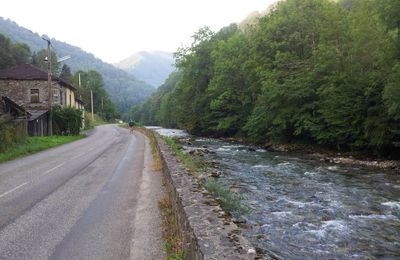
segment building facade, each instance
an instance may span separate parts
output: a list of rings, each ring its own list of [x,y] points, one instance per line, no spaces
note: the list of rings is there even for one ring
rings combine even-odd
[[[16,104],[26,110],[29,115],[28,120],[28,131],[30,135],[48,135],[49,105],[49,93],[48,76],[47,72],[39,68],[29,64],[23,64],[11,68],[0,70],[0,97],[6,97],[11,100]],[[59,105],[63,107],[68,106],[84,110],[83,102],[76,99],[76,93],[77,89],[69,83],[57,77],[53,76],[51,82],[52,101],[51,106]]]

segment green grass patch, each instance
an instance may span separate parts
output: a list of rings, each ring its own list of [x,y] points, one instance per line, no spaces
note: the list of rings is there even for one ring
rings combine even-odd
[[[204,187],[220,202],[222,208],[227,212],[235,216],[245,215],[249,213],[251,209],[241,203],[245,196],[233,192],[229,190],[230,189],[221,182],[210,178],[204,183]]]
[[[15,159],[19,157],[31,154],[51,148],[64,144],[83,138],[86,135],[79,135],[77,136],[55,136],[33,137],[28,137],[25,142],[14,146],[5,151],[0,154],[0,162],[3,162]]]
[[[164,137],[164,140],[166,144],[170,147],[175,156],[179,158],[189,171],[194,175],[199,175],[203,172],[204,172],[207,167],[207,163],[199,158],[198,158],[187,153],[183,150],[181,146],[177,144],[174,138],[170,137]]]

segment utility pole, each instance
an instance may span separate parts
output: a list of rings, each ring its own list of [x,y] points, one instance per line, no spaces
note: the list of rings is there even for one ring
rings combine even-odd
[[[52,85],[51,58],[51,42],[49,39],[41,38],[47,42],[47,55],[48,61],[47,59],[48,65],[48,83],[49,95],[49,99],[48,106],[49,110],[48,129],[48,135],[51,136],[52,134],[52,95],[53,97],[52,89]]]
[[[103,97],[101,97],[101,111],[102,115],[100,116],[104,117],[104,108],[103,101]]]
[[[94,111],[93,106],[93,92],[91,89],[91,110],[92,118],[92,122],[94,122],[94,112],[93,109]]]

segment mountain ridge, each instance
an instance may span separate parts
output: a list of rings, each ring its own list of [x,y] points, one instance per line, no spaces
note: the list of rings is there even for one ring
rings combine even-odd
[[[112,64],[116,67],[123,70],[132,75],[138,79],[143,81],[155,87],[161,86],[171,73],[175,70],[173,54],[170,52],[155,50],[151,51],[143,51],[137,52],[119,62]]]

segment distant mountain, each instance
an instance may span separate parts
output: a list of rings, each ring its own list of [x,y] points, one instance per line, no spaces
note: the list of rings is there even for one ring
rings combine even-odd
[[[171,52],[153,51],[147,52],[142,50],[142,52],[138,52],[114,65],[116,67],[124,70],[138,79],[143,81],[155,87],[162,85],[167,78],[168,78],[169,74],[175,70],[173,56]]]
[[[92,54],[86,52],[79,48],[57,40],[55,39],[51,39],[53,49],[59,58],[70,54],[71,58],[63,62],[69,66],[73,72],[80,70],[95,70],[102,75],[106,86],[105,86],[115,104],[122,113],[129,112],[132,105],[143,102],[145,98],[155,91],[154,87],[144,82],[139,80],[125,71],[117,68],[110,64],[104,62],[97,58]],[[30,47],[31,51],[38,51],[47,47],[46,42],[42,40],[40,35],[20,26],[14,22],[8,19],[6,20],[0,17],[0,32],[14,41],[18,42],[25,43]]]

